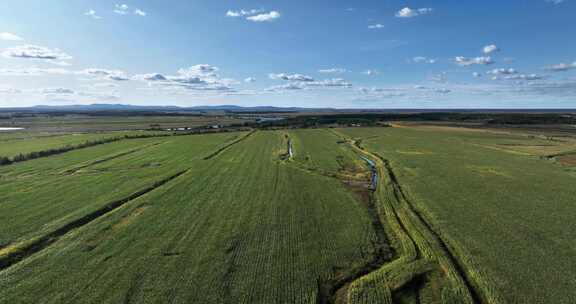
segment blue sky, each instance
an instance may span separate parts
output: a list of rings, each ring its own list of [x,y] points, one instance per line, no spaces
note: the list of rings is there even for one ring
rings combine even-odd
[[[0,107],[16,106],[105,103],[123,103],[145,105],[176,105],[185,106],[222,104],[353,108],[576,108],[576,0],[455,1],[326,1],[241,1],[191,0],[156,1],[135,0],[125,1],[3,0],[0,4]]]

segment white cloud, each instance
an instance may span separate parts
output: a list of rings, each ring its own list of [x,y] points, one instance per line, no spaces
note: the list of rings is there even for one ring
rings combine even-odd
[[[68,65],[64,60],[72,59],[72,57],[58,49],[51,49],[46,47],[33,45],[21,45],[23,46],[18,46],[4,49],[1,53],[3,57],[10,58],[32,59],[45,60],[51,63],[62,65]]]
[[[556,5],[560,4],[566,1],[564,0],[545,0],[545,2],[550,3]]]
[[[297,90],[302,90],[306,87],[300,83],[289,83],[287,84],[275,86],[265,89],[265,91],[276,92],[286,91]]]
[[[248,77],[244,79],[244,82],[247,83],[252,83],[256,81],[256,78],[252,77]]]
[[[50,94],[51,95],[71,95],[75,94],[75,91],[71,89],[63,88],[43,88],[45,89],[41,89],[41,93],[46,95]]]
[[[24,39],[12,33],[4,32],[0,32],[0,40],[11,41],[23,41]]]
[[[307,87],[314,87],[333,88],[348,88],[352,87],[352,84],[347,82],[343,79],[339,78],[336,78],[332,79],[327,79],[319,81],[308,82],[303,84]]]
[[[161,81],[168,81],[168,78],[165,76],[159,73],[150,73],[146,74],[141,74],[135,75],[131,78],[134,80],[144,81],[148,82]]]
[[[543,79],[544,77],[540,75],[534,74],[517,74],[515,75],[509,75],[504,77],[504,79],[509,80],[525,80],[530,81]]]
[[[134,75],[132,79],[146,82],[151,85],[176,89],[198,91],[234,92],[234,91],[231,85],[238,82],[233,80],[221,78],[217,73],[219,69],[213,66],[205,64],[200,64],[185,68],[179,69],[176,75],[164,75],[159,73],[155,73]]]
[[[443,73],[435,74],[431,75],[428,77],[430,81],[440,83],[446,83],[448,80],[448,74],[445,72],[441,72]]]
[[[0,87],[0,94],[20,94],[23,92],[20,90],[15,88],[9,87]]]
[[[126,4],[116,4],[115,3],[113,12],[120,15],[126,15],[130,14],[130,7]],[[138,8],[135,8],[132,13],[135,15],[139,16],[144,17],[148,15],[148,13]]]
[[[572,63],[562,63],[550,66],[545,68],[547,70],[549,70],[555,72],[562,72],[567,71],[572,69],[576,69],[576,61]]]
[[[128,8],[129,10],[129,6],[125,4],[115,4],[115,8],[113,11],[114,13],[122,15],[126,15],[129,13]]]
[[[292,81],[305,82],[311,82],[315,79],[311,77],[306,75],[298,74],[289,74],[281,73],[279,74],[269,74],[269,78],[271,79],[278,80]]]
[[[330,68],[328,69],[322,69],[318,70],[319,73],[330,74],[341,74],[346,72],[346,70],[342,68]]]
[[[473,77],[478,78],[482,77],[482,74],[478,72],[474,72],[472,73]]]
[[[508,75],[517,74],[518,72],[518,71],[512,68],[500,68],[498,69],[494,69],[490,71],[487,72],[487,74],[498,75]]]
[[[485,54],[490,54],[496,52],[498,52],[500,49],[494,44],[490,44],[492,45],[487,45],[483,47],[482,52]]]
[[[378,24],[369,25],[368,28],[371,29],[381,29],[385,27],[383,24],[377,23]]]
[[[379,74],[379,71],[370,69],[368,70],[367,70],[363,72],[362,73],[366,75],[371,76]]]
[[[364,96],[357,99],[361,100],[368,99],[366,100],[378,99],[397,98],[406,96],[406,90],[402,88],[371,88],[359,88],[358,91]]]
[[[523,88],[524,92],[530,94],[536,94],[545,96],[566,97],[570,98],[572,103],[574,95],[576,97],[576,80],[572,80],[554,81],[536,81],[527,83]]]
[[[39,68],[33,67],[31,68],[3,69],[0,69],[0,76],[35,76],[58,75],[77,75],[90,76],[102,80],[126,81],[130,79],[124,71],[116,70],[112,70],[96,68],[91,68],[77,71],[60,68]]]
[[[206,64],[197,64],[199,65],[195,65],[188,68],[183,68],[178,70],[178,74],[184,75],[188,77],[193,77],[197,76],[202,77],[215,77],[217,72],[220,70],[217,67]]]
[[[140,16],[144,17],[147,16],[147,12],[143,12],[145,11],[139,9],[135,9],[134,12],[134,14]]]
[[[263,22],[272,21],[281,17],[281,14],[277,11],[269,11],[271,12],[259,14],[252,16],[247,17],[246,19],[250,21],[257,22]]]
[[[289,83],[282,85],[274,86],[267,89],[264,91],[270,91],[274,92],[285,91],[302,90],[306,89],[337,88],[351,88],[352,84],[347,82],[343,79],[339,78],[332,79],[328,79],[317,81],[292,81]]]
[[[57,87],[55,88],[46,88],[34,90],[31,90],[27,93],[38,94],[43,95],[46,100],[53,101],[67,102],[108,101],[112,101],[120,99],[117,95],[113,94],[106,93],[100,92],[89,92],[77,91],[67,88]]]
[[[19,68],[15,69],[0,69],[0,76],[33,76],[54,75],[63,75],[72,74],[73,72],[65,69],[57,68]]]
[[[184,84],[195,85],[199,84],[214,85],[224,84],[225,81],[228,84],[226,80],[221,79],[217,74],[219,68],[206,64],[198,64],[200,65],[195,65],[188,68],[182,68],[177,71],[178,75],[176,76],[167,76],[168,80],[179,83]]]
[[[92,87],[97,88],[115,88],[119,87],[118,84],[109,82],[104,82],[106,83],[96,83],[92,85]]]
[[[483,56],[479,57],[469,58],[461,56],[459,56],[455,58],[455,63],[458,65],[462,66],[479,65],[486,65],[493,64],[494,62],[491,57],[487,56]]]
[[[409,18],[427,14],[431,13],[434,10],[431,8],[426,8],[412,9],[408,7],[405,7],[396,13],[395,16],[399,18]]]
[[[84,13],[84,15],[85,15],[97,20],[97,19],[101,19],[102,18],[98,15],[97,14],[95,10],[91,9]]]
[[[82,97],[87,100],[106,101],[114,101],[120,99],[119,96],[113,94],[109,94],[92,92],[77,92],[76,95]]]
[[[239,17],[250,16],[258,14],[264,11],[260,9],[256,9],[246,10],[243,9],[238,11],[228,10],[226,14],[227,17]]]
[[[422,56],[416,56],[411,59],[411,62],[416,63],[424,63],[433,64],[437,62],[437,60],[435,59],[429,58]]]
[[[118,81],[126,81],[131,79],[126,75],[126,73],[125,72],[118,70],[111,70],[96,68],[90,68],[75,73],[82,75],[84,75],[93,76],[102,79]]]

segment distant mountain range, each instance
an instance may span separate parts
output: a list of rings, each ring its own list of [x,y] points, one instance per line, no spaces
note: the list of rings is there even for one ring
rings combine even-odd
[[[234,105],[196,106],[190,107],[168,106],[145,106],[121,104],[92,104],[88,105],[66,105],[58,106],[42,105],[27,107],[0,108],[0,113],[15,112],[50,113],[51,112],[79,112],[83,113],[96,112],[152,112],[175,113],[191,113],[212,112],[217,111],[224,112],[247,113],[251,112],[274,113],[304,112],[329,113],[348,113],[352,112],[357,113],[361,112],[365,113],[369,112],[390,113],[414,113],[437,112],[450,112],[454,113],[461,112],[488,112],[495,113],[499,112],[506,113],[514,112],[529,113],[575,113],[576,109],[355,109],[313,108],[291,107],[260,106],[250,107],[245,107]]]
[[[317,111],[335,111],[332,109],[315,109],[309,108],[287,107],[260,106],[252,107],[245,107],[233,105],[199,106],[188,107],[168,106],[145,106],[121,104],[91,104],[89,105],[66,105],[58,106],[42,105],[26,107],[0,108],[0,112],[12,112],[16,111],[35,112],[59,112],[66,111],[81,112],[104,111],[149,111],[172,112],[196,112],[217,111],[240,112],[294,112]]]

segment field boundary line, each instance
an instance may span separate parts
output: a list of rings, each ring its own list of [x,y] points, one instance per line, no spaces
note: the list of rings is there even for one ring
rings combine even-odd
[[[41,237],[35,239],[22,246],[19,246],[4,256],[0,258],[0,272],[22,261],[36,253],[41,251],[49,246],[73,230],[80,228],[117,209],[128,203],[141,197],[159,188],[169,182],[187,173],[190,169],[185,169],[163,179],[155,182],[151,185],[145,188],[133,193],[128,196],[118,200],[113,201],[98,209],[82,217],[72,221],[57,229]]]
[[[143,145],[136,148],[114,154],[101,158],[91,161],[82,165],[74,166],[71,168],[61,171],[62,174],[72,175],[81,170],[92,166],[113,160],[128,155],[153,147],[166,143],[167,142],[155,142],[155,143]]]
[[[241,137],[236,139],[231,142],[220,148],[203,158],[205,160],[209,160],[217,156],[225,151],[234,145],[239,143],[246,139],[250,136],[257,132],[255,131],[257,130],[253,130]]]

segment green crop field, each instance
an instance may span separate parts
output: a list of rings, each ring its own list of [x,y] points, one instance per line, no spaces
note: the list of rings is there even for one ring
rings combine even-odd
[[[414,128],[389,128],[384,130],[375,129],[342,129],[342,133],[361,142],[361,146],[389,161],[405,191],[417,210],[425,216],[463,263],[470,275],[478,274],[483,278],[479,283],[491,287],[506,303],[575,303],[576,275],[573,270],[576,266],[574,236],[576,231],[574,207],[576,202],[576,171],[574,167],[560,161],[542,158],[540,147],[547,149],[574,150],[574,142],[567,140],[556,141],[513,134],[465,131],[456,129]]]
[[[68,146],[74,146],[89,141],[93,141],[114,138],[129,135],[133,136],[138,135],[148,135],[153,133],[151,132],[137,131],[119,131],[115,132],[85,133],[68,134],[70,133],[44,133],[36,134],[27,132],[11,133],[0,133],[0,157],[7,157],[11,158],[19,154],[23,154]],[[158,135],[161,132],[152,132]]]
[[[572,163],[576,149],[574,138],[547,137],[521,133],[420,126],[395,125],[389,128],[294,129],[173,136],[126,138],[0,166],[0,303],[317,303],[321,304],[416,303],[574,303],[576,286],[576,249],[573,238],[576,232],[576,166]],[[3,135],[0,139],[0,155],[10,156],[83,143],[116,133],[90,133],[79,135]]]

